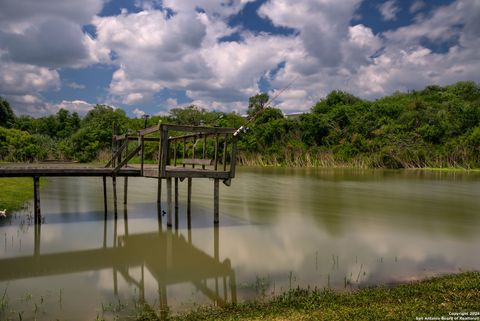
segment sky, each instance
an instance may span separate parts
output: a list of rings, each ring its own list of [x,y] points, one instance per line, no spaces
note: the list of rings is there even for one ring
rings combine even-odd
[[[194,104],[209,110],[245,113],[249,97],[262,91],[277,99],[271,103],[286,113],[305,112],[332,90],[343,90],[362,98],[371,100],[400,91],[417,90],[431,84],[446,85],[465,80],[480,82],[480,0],[225,0],[0,0],[0,95],[9,101],[16,115],[42,116],[56,113],[61,108],[84,115],[96,104],[105,104],[125,110],[130,117],[165,114],[172,108]]]

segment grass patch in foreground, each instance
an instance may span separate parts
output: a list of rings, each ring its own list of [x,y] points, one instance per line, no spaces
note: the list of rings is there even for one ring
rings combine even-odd
[[[468,272],[462,274],[440,277],[418,282],[400,285],[393,287],[382,287],[368,288],[346,293],[338,293],[331,291],[292,290],[265,303],[259,302],[243,303],[222,308],[203,308],[196,311],[169,318],[173,320],[335,320],[416,320],[416,318],[428,318],[455,317],[452,313],[467,312],[480,312],[480,272]],[[140,316],[136,320],[159,320],[150,314],[148,318]],[[479,320],[480,316],[475,317]]]
[[[6,208],[8,212],[20,209],[29,199],[33,198],[33,182],[32,178],[28,177],[22,177],[18,178],[0,178],[0,211]],[[42,184],[42,179],[40,181]]]

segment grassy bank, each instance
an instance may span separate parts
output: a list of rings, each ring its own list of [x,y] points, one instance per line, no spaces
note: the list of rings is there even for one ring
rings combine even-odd
[[[416,320],[416,318],[431,318],[452,317],[454,313],[463,313],[471,313],[480,311],[480,272],[468,272],[463,274],[439,277],[419,282],[387,287],[368,288],[346,293],[339,293],[327,290],[318,291],[306,290],[292,290],[267,302],[254,302],[232,305],[222,308],[203,308],[193,312],[169,318],[171,320],[297,320]],[[136,319],[146,321],[159,319],[148,306],[136,314]],[[478,320],[480,316],[469,315],[478,318],[473,320]]]
[[[422,161],[394,156],[390,155],[376,154],[363,155],[346,159],[342,159],[335,156],[332,152],[326,151],[319,151],[315,152],[300,150],[283,150],[273,154],[261,153],[253,153],[239,152],[236,162],[240,165],[265,167],[269,166],[278,167],[297,167],[360,168],[365,169],[369,168],[388,169],[419,169],[459,171],[463,171],[480,170],[475,168],[475,162],[470,162],[466,161],[462,163],[451,161],[445,158],[439,158],[427,161],[423,160]]]
[[[8,212],[20,209],[29,199],[33,198],[33,183],[32,178],[26,177],[22,177],[20,178],[0,178],[0,210],[7,209]],[[42,180],[40,182],[42,185]]]

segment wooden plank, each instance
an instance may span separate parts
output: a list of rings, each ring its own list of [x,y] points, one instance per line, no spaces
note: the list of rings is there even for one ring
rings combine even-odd
[[[123,166],[127,164],[129,160],[135,156],[141,148],[141,145],[139,145],[127,155],[127,157],[122,161],[114,168],[113,173],[117,173]],[[141,168],[140,174],[142,174],[142,170]]]
[[[182,131],[196,133],[208,134],[223,133],[227,133],[232,134],[237,130],[233,128],[215,127],[193,126],[180,125],[170,124],[163,124],[161,125],[169,129],[167,130],[178,131]]]
[[[112,158],[109,160],[105,166],[106,167],[108,167],[113,164],[113,167],[115,167],[115,160],[121,156],[121,154],[126,147],[127,149],[128,143],[128,141],[125,141],[118,150],[117,150],[112,154]]]
[[[211,165],[213,164],[213,160],[211,159],[190,159],[186,158],[188,159],[183,159],[183,162],[181,163],[188,165],[192,165],[192,164],[205,166],[206,165]],[[203,169],[205,169],[204,167]]]
[[[67,167],[63,168],[57,167],[27,167],[4,168],[0,168],[0,177],[27,177],[40,176],[38,177],[51,176],[61,177],[68,176],[104,176],[112,176],[113,172],[111,168],[75,168]],[[115,174],[118,176],[140,176],[140,170],[133,168],[122,168]]]
[[[155,132],[160,131],[161,127],[161,126],[165,126],[163,125],[157,125],[141,130],[138,131],[138,135],[140,136],[144,136]]]
[[[190,168],[174,167],[168,166],[165,172],[165,175],[159,177],[166,178],[170,177],[187,178],[218,178],[224,180],[230,178],[230,171],[217,171],[206,169],[204,170],[200,168],[196,168],[194,169]],[[144,173],[144,177],[158,178],[159,174],[158,170],[150,167],[145,169]]]
[[[118,139],[116,140],[121,140],[128,139],[128,141],[137,141],[139,140],[141,136],[133,135],[128,135],[128,137],[124,137],[127,135],[122,135],[118,136],[118,135],[115,137],[120,137],[121,139],[116,138]],[[145,142],[146,141],[153,142],[158,142],[160,139],[160,137],[144,137]]]
[[[123,134],[124,135],[113,135],[113,139],[117,141],[119,141],[123,140],[128,139],[127,135]]]

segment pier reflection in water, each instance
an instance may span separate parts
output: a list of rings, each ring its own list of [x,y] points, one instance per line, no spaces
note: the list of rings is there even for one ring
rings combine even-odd
[[[36,278],[55,277],[66,274],[110,270],[112,274],[111,289],[114,298],[119,298],[119,281],[126,283],[130,288],[134,287],[138,297],[138,303],[157,306],[157,313],[162,317],[166,317],[168,309],[167,287],[188,283],[214,305],[223,305],[228,302],[236,302],[236,288],[235,273],[228,258],[221,261],[219,255],[219,226],[209,228],[213,234],[213,256],[198,248],[192,242],[191,223],[189,219],[185,236],[178,229],[166,228],[162,225],[161,208],[158,209],[158,232],[135,233],[130,228],[126,206],[123,212],[123,219],[118,219],[117,215],[96,213],[95,217],[100,221],[103,215],[103,244],[97,248],[49,253],[42,253],[41,240],[42,225],[32,225],[34,235],[33,254],[28,256],[16,256],[0,259],[0,284],[15,284],[16,280]],[[154,287],[152,283],[146,284],[146,271],[152,277],[158,290],[158,298],[146,298],[145,289]],[[55,316],[50,311],[44,315],[48,319]],[[35,315],[36,320],[41,320],[42,316]],[[78,316],[80,321],[87,316]],[[47,219],[44,229],[50,223]],[[119,234],[118,230],[123,230],[123,234]],[[82,298],[78,297],[80,306]],[[136,273],[140,268],[140,275]]]

